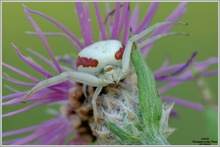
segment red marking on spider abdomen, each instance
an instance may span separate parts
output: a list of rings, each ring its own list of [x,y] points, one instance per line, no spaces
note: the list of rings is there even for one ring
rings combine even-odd
[[[97,67],[98,65],[98,60],[90,58],[82,57],[78,56],[77,58],[76,65],[77,63],[77,67],[81,65],[83,67]]]
[[[123,44],[122,46],[115,54],[115,59],[117,60],[121,60],[122,58],[122,57],[125,47]]]

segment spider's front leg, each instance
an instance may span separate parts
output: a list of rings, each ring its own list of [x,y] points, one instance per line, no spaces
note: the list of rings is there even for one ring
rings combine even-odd
[[[146,29],[138,34],[136,34],[130,37],[125,48],[122,58],[122,69],[125,74],[124,76],[125,76],[129,73],[130,61],[130,57],[133,44],[133,43],[137,41],[146,35],[160,27],[166,25],[175,24],[179,24],[188,25],[187,23],[179,22],[159,22],[161,23],[157,23]],[[175,35],[187,35],[187,33],[167,32],[169,33],[165,33],[154,36],[147,39],[142,43],[140,45],[141,47],[146,45],[163,37]]]
[[[57,76],[50,78],[40,82],[29,91],[28,91],[24,97],[21,102],[24,103],[26,102],[28,98],[29,98],[36,92],[41,89],[54,85],[64,82],[68,80],[74,81],[75,82],[79,82],[88,85],[97,87],[98,86],[105,86],[113,82],[106,80],[97,78],[97,77],[91,74],[80,72],[78,72],[66,71]]]

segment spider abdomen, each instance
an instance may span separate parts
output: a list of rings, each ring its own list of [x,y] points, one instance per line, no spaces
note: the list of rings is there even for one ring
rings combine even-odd
[[[122,66],[122,56],[124,51],[124,47],[120,41],[116,40],[106,40],[104,41],[99,41],[92,44],[88,46],[81,51],[79,52],[76,63],[77,65],[78,71],[92,74],[96,76],[98,76],[103,72],[104,68],[108,65],[116,66],[121,68]]]

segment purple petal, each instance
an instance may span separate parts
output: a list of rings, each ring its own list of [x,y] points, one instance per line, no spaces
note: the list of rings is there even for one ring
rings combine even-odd
[[[165,21],[176,21],[185,13],[185,9],[188,3],[186,2],[182,2],[171,14]],[[163,26],[154,31],[150,36],[151,37],[161,33],[165,33],[169,31],[173,26],[174,25],[165,25],[167,26]],[[155,42],[153,42],[149,44],[142,48],[141,51],[144,57],[146,57],[147,53],[151,50],[150,49]]]
[[[92,44],[94,42],[93,39],[93,35],[91,21],[89,8],[88,3],[87,1],[85,4],[85,17],[86,15],[85,23],[87,24],[87,28],[88,40],[88,45]]]
[[[113,21],[111,17],[114,13],[115,11],[115,9],[111,10],[110,11],[110,6],[108,2],[105,3],[106,9],[107,14],[104,21],[104,24],[107,24],[108,23],[110,27],[113,25]]]
[[[48,78],[53,77],[53,75],[48,72],[41,67],[35,63],[31,61],[22,55],[17,47],[13,44],[12,44],[20,58],[34,69],[40,73],[44,76]],[[71,83],[69,82],[63,82],[65,83],[61,83],[57,85],[61,85],[65,87],[66,86],[71,85]],[[53,89],[52,87],[51,89]]]
[[[183,64],[178,64],[170,66],[169,66],[162,68],[158,69],[160,70],[154,71],[154,76],[156,77],[160,77],[158,76],[162,75],[167,72],[172,72],[177,70],[181,67],[185,65]],[[219,63],[218,62],[218,58],[210,58],[204,61],[199,62],[195,62],[192,64],[198,68],[203,69],[204,69],[213,64]]]
[[[26,7],[26,8],[29,12],[43,17],[54,24],[67,34],[69,36],[78,44],[78,46],[74,46],[79,52],[83,47],[84,49],[84,46],[79,40],[76,36],[73,36],[75,35],[70,32],[72,31],[70,31],[63,25],[59,23],[59,22],[52,18],[40,12],[33,10],[30,9]]]
[[[36,130],[36,128],[40,127],[38,126],[32,126],[30,127],[17,130],[10,131],[8,132],[4,132],[2,133],[2,137],[10,136],[23,133],[32,131]]]
[[[149,8],[147,13],[146,14],[144,18],[138,27],[137,30],[134,31],[134,34],[138,34],[139,33],[148,27],[148,26],[155,14],[160,3],[158,2],[152,2]]]
[[[138,5],[136,5],[134,9],[133,16],[132,14],[130,25],[132,29],[132,30],[136,30],[137,28],[137,26],[139,18],[140,6]]]
[[[30,49],[28,49],[29,52],[34,55],[38,58],[40,59],[49,65],[49,66],[54,68],[55,67],[53,63],[52,65],[52,62],[38,53]],[[60,65],[61,68],[66,71],[69,70],[69,71],[73,69],[71,69],[64,66],[62,66]],[[72,63],[72,65],[75,64],[71,59]],[[75,71],[76,69],[77,68],[74,69]],[[60,60],[59,58],[58,61]]]
[[[165,79],[159,79],[158,82],[175,82],[179,84],[178,82],[182,83],[183,82],[191,80],[194,80],[195,79],[191,72],[189,72],[191,71],[187,72],[184,74],[180,76],[182,77],[174,77],[176,78],[169,77]],[[205,72],[200,75],[203,76],[204,76],[204,77],[216,75],[218,72],[217,70],[212,70],[214,71]],[[200,72],[203,70],[198,71]]]
[[[186,10],[186,6],[188,5],[188,2],[181,2],[180,4],[171,14],[166,20],[167,21],[176,21],[184,14]],[[172,26],[167,26],[163,27],[165,28],[161,27],[161,30],[163,30],[163,32],[169,30]]]
[[[53,144],[60,136],[62,131],[62,134],[65,129],[63,128],[65,128],[65,124],[60,124],[62,125],[57,125],[56,129],[52,129],[50,132],[49,130],[43,138],[42,136],[42,140],[38,143],[41,144],[45,145],[49,145]]]
[[[130,10],[128,7],[128,12],[126,13],[127,15],[126,16],[124,28],[123,36],[122,40],[122,44],[126,44],[129,38],[130,30]]]
[[[17,139],[13,139],[5,141],[2,142],[2,145],[10,145],[14,142],[20,139],[23,139],[21,138],[15,138]]]
[[[84,39],[85,43],[86,47],[87,46],[93,43],[92,34],[92,30],[90,21],[91,21],[88,15],[89,12],[86,10],[84,10],[83,5],[81,2],[76,2],[75,4],[76,6],[78,19],[80,23],[82,35]]]
[[[50,56],[56,68],[55,68],[59,74],[60,73],[62,72],[62,71],[52,52],[46,39],[44,35],[41,30],[36,23],[32,18],[30,15],[29,10],[25,5],[23,5],[24,11],[25,9],[26,16],[33,27],[38,34],[41,40],[49,53]]]
[[[74,131],[72,129],[68,129],[71,127],[67,128],[66,126],[65,130],[67,131],[63,131],[63,134],[61,135],[60,136],[57,140],[57,143],[55,144],[59,145],[63,145],[65,142],[65,140],[69,137],[67,136],[71,136],[69,135]]]
[[[12,112],[7,113],[2,115],[2,117],[7,117],[15,115],[26,111],[34,107],[44,105],[55,102],[61,100],[66,99],[64,98],[60,97],[62,98],[55,98],[43,101],[37,102],[26,107]]]
[[[195,65],[193,66],[196,66],[198,68],[204,69],[213,64],[219,63],[218,62],[218,58],[214,57],[212,58],[210,58],[205,61],[192,63]]]
[[[194,109],[199,111],[203,111],[203,109],[204,109],[202,105],[197,103],[191,102],[183,99],[167,96],[161,96],[162,100],[170,102],[174,102],[176,104],[189,108]]]
[[[71,123],[69,123],[65,121],[61,120],[64,122],[59,122],[61,123],[57,124],[57,128],[52,131],[44,137],[42,137],[42,143],[39,144],[49,144],[53,143],[53,144],[57,145],[61,144],[60,145],[66,144],[65,141],[67,140],[68,136],[69,136],[73,133],[73,129],[70,128],[72,128]],[[66,120],[69,121],[71,120]]]
[[[170,82],[164,86],[159,88],[158,91],[160,94],[165,92],[174,87],[175,86],[176,86],[182,83],[183,82],[190,80],[194,80],[194,76],[193,76],[191,71],[190,71],[183,73],[180,77],[172,78],[168,78],[165,80],[158,80],[158,82]],[[201,76],[212,76],[217,74],[218,72],[218,70],[211,70],[213,71],[209,71],[207,72],[201,73]],[[199,71],[200,72],[205,69],[203,68],[199,68],[198,72]]]
[[[15,72],[24,76],[37,83],[38,82],[40,81],[36,78],[18,69],[12,66],[5,63],[2,63],[2,65],[10,69]]]
[[[69,135],[73,130],[71,127],[71,123],[69,123],[67,122],[69,121],[62,117],[59,117],[52,120],[45,122],[38,126],[36,126],[35,132],[25,137],[17,139],[11,143],[15,145],[20,144],[30,144],[30,142],[34,143],[35,144],[42,144],[40,145],[47,144],[55,144],[56,140],[56,137],[59,141],[59,138],[62,138],[63,134],[67,133],[65,132],[70,132]],[[28,129],[27,131],[29,131]]]
[[[189,66],[193,61],[198,52],[194,52],[190,58],[186,63],[186,64],[179,69],[170,75],[172,75],[173,76],[178,74],[182,72],[188,67],[189,67]]]
[[[23,96],[27,93],[25,92],[20,92],[18,93],[11,94],[3,96],[2,95],[2,100],[7,99],[14,98],[18,97]]]
[[[192,55],[185,64],[178,69],[172,73],[168,75],[163,75],[158,77],[154,77],[158,80],[165,79],[165,78],[177,75],[180,73],[181,73],[186,69],[190,66],[188,65],[191,65],[194,59],[197,54],[197,52],[194,52]]]
[[[8,85],[4,85],[4,87],[14,93],[16,93],[21,92],[19,91],[16,89],[15,89]]]
[[[13,79],[8,77],[1,77],[4,79],[13,83],[23,86],[28,87],[32,87],[36,85],[36,84],[24,82],[22,82],[18,80]]]
[[[104,23],[101,16],[99,7],[97,2],[92,3],[94,4],[94,6],[96,13],[96,17],[98,21],[101,34],[102,38],[102,40],[107,40],[107,33],[105,28]]]
[[[212,76],[218,74],[218,69],[210,71],[200,74],[203,76],[207,77],[208,76]]]
[[[158,92],[161,94],[167,91],[173,87],[178,85],[182,83],[183,82],[170,82],[165,85],[165,86],[158,88]]]
[[[117,30],[119,25],[120,13],[120,2],[116,2],[115,6],[114,17],[114,21],[111,33],[111,39],[118,39],[118,33],[119,35],[118,31],[120,30]]]
[[[51,124],[50,126],[44,127],[43,128],[39,128],[32,134],[25,137],[14,142],[13,143],[12,145],[20,145],[27,144],[32,141],[41,137],[41,136],[45,136],[50,132],[54,130],[54,129],[58,127],[58,125],[56,124]]]
[[[35,101],[51,99],[53,100],[54,99],[67,99],[68,95],[67,96],[67,92],[55,92],[49,93],[47,89],[43,90],[39,91],[41,92],[36,93],[30,97],[31,98],[27,100],[30,101]],[[6,102],[3,102],[2,105],[5,106],[10,105],[17,104],[21,103],[21,101],[24,96],[25,95],[21,95],[13,99]]]
[[[72,68],[76,71],[77,69],[75,62],[69,57],[59,57],[58,60],[69,64],[69,66],[70,64]]]
[[[176,78],[169,77],[165,79],[160,79],[156,81],[161,82],[184,82],[192,80],[194,80],[194,78],[189,71],[188,73],[187,71],[187,75],[186,73],[183,77],[183,75],[180,77],[174,77]]]
[[[13,44],[12,44],[20,58],[34,69],[43,75],[48,78],[53,77],[53,75],[48,72],[41,67],[35,63],[31,61],[22,55],[17,47]],[[68,82],[63,83],[57,84],[59,85],[66,86],[71,84]],[[56,89],[57,88],[49,87],[52,89]]]
[[[122,30],[123,25],[126,24],[127,21],[124,20],[128,20],[125,18],[128,16],[129,10],[130,8],[128,7],[130,7],[128,2],[124,2],[123,5],[122,10],[119,21],[119,26],[118,24],[117,30],[116,32],[118,33],[116,35],[118,39],[119,37],[119,36]]]
[[[50,78],[54,76],[48,72],[41,67],[35,63],[34,63],[22,55],[17,47],[13,44],[12,45],[15,49],[20,58],[34,69],[40,73],[44,76],[48,78]],[[68,86],[71,86],[71,83],[67,81],[68,82],[61,83],[56,85],[59,86],[57,85],[66,87]],[[52,88],[50,87],[51,89],[55,89],[52,87]]]
[[[43,75],[48,78],[53,77],[53,75],[46,71],[41,67],[35,63],[31,61],[22,55],[17,47],[12,43],[12,45],[15,49],[20,58],[34,69]],[[23,84],[25,87],[25,85],[27,86],[31,86],[30,83],[26,83],[22,82],[14,81],[10,79],[6,79],[6,80],[10,80],[12,82],[19,84]],[[58,85],[65,86],[63,87],[71,86],[71,83],[67,81],[68,82],[57,84]],[[57,88],[50,87],[48,88],[55,89]]]
[[[71,37],[66,34],[62,33],[47,32],[43,32],[44,36],[57,36],[55,37],[60,36],[64,37],[69,40],[70,44],[71,43],[73,47],[77,49],[75,46],[77,46],[75,42]],[[26,34],[31,35],[37,35],[37,36],[39,35],[35,32],[26,31]],[[82,49],[78,47],[78,50],[80,50]]]
[[[51,67],[53,67],[55,70],[55,67],[53,63],[49,60],[38,53],[30,49],[28,49],[29,52],[38,58],[43,61]]]
[[[12,43],[12,45],[21,59],[29,65],[34,69],[40,73],[44,76],[48,78],[52,77],[53,75],[48,72],[41,67],[35,63],[31,61],[22,55],[17,47]]]

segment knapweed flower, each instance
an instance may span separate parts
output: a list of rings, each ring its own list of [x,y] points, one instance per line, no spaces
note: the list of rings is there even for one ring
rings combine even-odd
[[[36,144],[40,145],[51,144],[89,144],[97,141],[101,144],[130,144],[134,142],[128,142],[124,143],[119,141],[104,123],[103,119],[113,119],[120,122],[119,125],[123,126],[124,120],[120,117],[126,114],[127,117],[123,117],[127,122],[126,126],[130,125],[131,132],[135,133],[142,130],[141,120],[137,123],[130,123],[129,121],[134,119],[140,115],[137,87],[136,74],[132,70],[127,77],[117,85],[108,86],[103,89],[97,100],[97,106],[99,111],[98,116],[99,120],[98,127],[94,122],[93,115],[93,111],[91,103],[91,98],[94,93],[94,87],[85,87],[80,83],[69,81],[69,80],[43,89],[35,93],[28,99],[28,103],[33,102],[29,106],[23,104],[24,108],[18,110],[3,114],[3,117],[10,117],[29,110],[35,107],[50,104],[58,105],[60,109],[54,111],[54,118],[37,125],[8,132],[3,132],[3,137],[13,136],[19,134],[27,133],[27,135],[19,138],[14,138],[10,140],[6,140],[3,144],[19,145],[28,144]],[[76,2],[75,5],[82,35],[83,36],[77,37],[63,25],[54,19],[40,12],[31,9],[24,5],[23,6],[26,16],[36,32],[27,32],[31,35],[38,35],[42,41],[49,54],[51,59],[47,59],[42,55],[32,50],[28,50],[31,54],[43,61],[55,70],[56,74],[52,74],[31,59],[24,56],[16,45],[12,43],[12,45],[19,57],[28,65],[46,78],[50,78],[65,71],[77,71],[76,61],[67,56],[63,57],[55,57],[46,39],[46,36],[63,36],[70,41],[73,46],[78,52],[97,41],[93,37],[95,33],[100,35],[100,40],[108,40],[113,39],[120,40],[122,44],[126,45],[130,35],[130,30],[134,34],[138,34],[148,28],[159,6],[158,2],[152,3],[143,19],[138,23],[140,9],[137,5],[132,12],[130,7],[130,3],[116,3],[115,7],[112,11],[106,2],[106,17],[102,18],[98,2],[93,4],[96,16],[96,20],[91,20],[89,3],[82,3]],[[217,70],[205,71],[209,66],[217,63],[217,58],[211,58],[205,61],[195,62],[194,60],[198,52],[194,52],[188,60],[184,63],[170,65],[168,60],[165,61],[162,67],[153,72],[157,82],[162,82],[167,83],[163,86],[158,88],[158,92],[163,101],[170,102],[197,110],[202,111],[203,106],[198,104],[174,97],[165,95],[165,92],[182,83],[187,81],[194,80],[194,76],[191,70],[192,64],[201,75],[205,77],[217,74]],[[25,86],[31,88],[41,81],[41,80],[4,62],[2,65],[27,78],[35,83],[29,83],[4,75],[4,79],[21,86]],[[49,21],[62,30],[65,33],[53,33],[43,32],[31,16],[31,13],[42,17]],[[19,91],[7,86],[6,87],[14,93],[3,96],[3,106],[9,106],[19,104],[28,91]],[[187,4],[186,2],[178,4],[180,5],[169,15],[165,21],[179,21],[180,17],[185,13]],[[168,32],[172,28],[173,24],[161,26],[151,33],[149,37],[151,37]],[[155,41],[141,47],[141,51],[144,58],[146,58]],[[173,130],[166,123],[162,123],[161,130],[167,138]],[[164,105],[164,121],[168,121],[166,117],[171,110],[171,114],[175,115],[175,111],[171,109],[173,105]],[[97,21],[100,32],[93,32],[92,27],[93,21]],[[65,62],[73,68],[60,64]],[[147,38],[142,38],[137,42],[143,42]],[[87,92],[87,96],[83,95]]]

